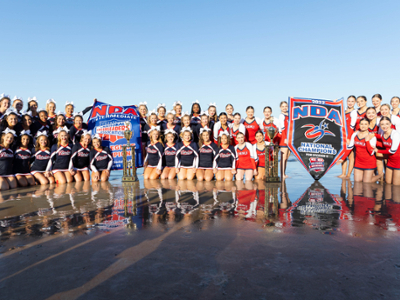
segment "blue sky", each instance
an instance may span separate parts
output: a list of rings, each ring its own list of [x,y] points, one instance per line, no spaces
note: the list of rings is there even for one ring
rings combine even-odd
[[[0,35],[3,44],[0,50],[1,67],[0,78],[0,93],[22,96],[25,100],[30,96],[37,96],[42,107],[48,98],[54,98],[58,104],[57,110],[62,109],[66,101],[74,101],[78,110],[90,104],[95,97],[102,101],[121,105],[134,104],[147,100],[150,109],[162,102],[171,107],[174,101],[183,101],[185,112],[196,98],[203,104],[217,101],[219,113],[227,103],[233,103],[236,111],[244,112],[246,105],[254,105],[257,116],[262,117],[262,108],[267,105],[272,106],[277,117],[279,102],[293,96],[334,99],[352,94],[367,96],[369,100],[374,93],[381,93],[387,103],[392,95],[400,95],[399,74],[400,26],[398,20],[400,1],[289,1],[1,1],[0,6],[2,13]]]

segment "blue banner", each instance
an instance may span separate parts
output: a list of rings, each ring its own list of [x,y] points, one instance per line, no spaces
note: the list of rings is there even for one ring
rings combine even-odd
[[[141,136],[139,111],[135,105],[127,106],[117,106],[97,101],[93,105],[88,121],[88,129],[92,131],[92,135],[97,134],[102,137],[102,147],[108,147],[112,153],[114,162],[112,168],[114,170],[119,170],[123,169],[122,146],[128,143],[124,136],[124,132],[127,128],[126,121],[130,123],[130,129],[133,133],[130,142],[131,144],[135,143],[136,155],[136,167],[142,167]],[[131,152],[127,150],[128,159],[131,159]]]

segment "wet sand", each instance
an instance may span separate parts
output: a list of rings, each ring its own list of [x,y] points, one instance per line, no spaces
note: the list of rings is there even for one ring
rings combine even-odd
[[[122,297],[130,299],[388,299],[400,299],[400,189],[392,186],[356,183],[336,178],[340,170],[336,166],[317,184],[293,159],[288,165],[289,177],[283,184],[247,183],[209,183],[166,181],[144,181],[131,185],[123,185],[120,180],[120,172],[114,172],[109,183],[91,184],[74,183],[62,186],[28,188],[2,192],[0,196],[0,299],[113,299]]]

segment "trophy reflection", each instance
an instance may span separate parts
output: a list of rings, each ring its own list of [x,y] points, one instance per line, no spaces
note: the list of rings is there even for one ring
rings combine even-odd
[[[280,178],[278,175],[278,168],[279,146],[274,144],[273,140],[277,133],[277,129],[271,126],[272,127],[268,127],[266,134],[269,136],[270,140],[271,141],[269,145],[265,146],[265,181],[268,182],[280,182]]]
[[[122,145],[123,159],[123,176],[122,181],[125,182],[133,182],[138,181],[136,170],[135,157],[135,144],[131,145],[130,141],[133,135],[133,133],[131,129],[131,124],[128,120],[125,123],[126,128],[124,132],[124,136],[127,141],[127,145]],[[131,156],[131,160],[128,160],[128,151],[130,151]]]

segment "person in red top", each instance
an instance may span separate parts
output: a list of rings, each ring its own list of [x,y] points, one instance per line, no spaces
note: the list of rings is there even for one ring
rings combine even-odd
[[[376,111],[377,115],[377,116],[381,116],[380,111],[382,99],[382,96],[380,94],[376,94],[372,96],[372,103]]]
[[[281,165],[280,163],[281,171],[281,175],[282,179],[287,177],[286,172],[287,161],[289,157],[289,151],[287,143],[287,139],[288,119],[288,105],[286,101],[282,101],[280,104],[281,113],[279,117],[279,123],[280,145],[279,143],[281,154]]]
[[[241,123],[241,117],[240,113],[235,113],[234,116],[233,123],[229,124],[229,130],[231,137],[231,145],[236,146],[238,143],[236,137],[239,132],[246,134],[246,129],[244,125],[242,124]]]
[[[345,113],[346,124],[347,134],[348,132],[347,144],[351,143],[350,142],[351,133],[352,131],[350,126],[351,124],[351,112],[354,111],[354,107],[356,102],[356,98],[354,95],[350,95],[347,99],[347,107]],[[342,166],[342,174],[337,177],[343,177],[350,178],[354,165],[354,154],[355,153],[351,152],[347,159],[343,161]],[[348,172],[347,169],[347,164],[348,166]],[[349,161],[348,165],[347,161]],[[347,170],[347,174],[346,176],[346,172]]]
[[[384,175],[382,173],[374,176],[374,172],[377,166],[376,162],[376,158],[374,154],[374,149],[376,146],[376,139],[374,134],[370,134],[368,130],[369,123],[368,119],[365,118],[360,121],[360,130],[352,134],[351,140],[343,157],[336,163],[341,164],[345,158],[355,149],[354,181],[371,182],[375,182]]]
[[[278,120],[274,119],[274,117],[272,117],[272,108],[268,106],[267,105],[264,109],[263,113],[264,115],[264,119],[262,123],[262,129],[264,133],[265,139],[265,141],[270,142],[270,138],[268,134],[268,128],[273,127],[275,130],[276,135],[273,139],[274,144],[279,144],[280,140],[279,135],[277,134],[279,130],[278,129],[279,123],[278,125]]]
[[[399,117],[395,115],[391,114],[391,108],[389,104],[382,104],[381,107],[381,117],[378,117],[377,119],[378,125],[380,121],[380,118],[384,116],[390,118],[391,120],[391,125],[392,129],[395,129],[399,134],[400,132],[400,117]]]
[[[397,131],[392,128],[391,119],[388,117],[381,117],[380,122],[380,127],[384,133],[380,134],[377,134],[377,138],[382,144],[385,149],[384,150],[380,150],[375,147],[374,151],[378,152],[379,154],[388,155],[387,165],[386,169],[385,176],[386,183],[396,185],[400,185],[400,153],[399,149],[400,139],[400,135]]]
[[[356,100],[358,108],[358,110],[355,110],[351,112],[351,122],[350,127],[351,131],[347,133],[350,137],[353,133],[353,132],[359,130],[359,121],[365,117],[365,113],[367,109],[367,100],[365,96],[358,96]]]
[[[264,140],[264,135],[262,131],[257,131],[256,136],[257,143],[253,145],[255,153],[256,153],[257,157],[257,164],[256,162],[257,168],[257,175],[255,175],[255,179],[258,180],[264,180],[265,178],[265,157],[266,149],[265,147],[271,143]],[[271,158],[271,152],[270,154],[270,160]]]
[[[253,106],[249,106],[246,108],[246,112],[247,116],[242,122],[246,129],[245,137],[246,141],[252,144],[256,144],[255,134],[258,130],[262,129],[261,120],[258,118],[254,117],[254,110]]]
[[[392,115],[396,115],[396,116],[400,117],[400,106],[399,108],[400,102],[400,98],[398,96],[394,96],[394,98],[393,96],[390,103],[392,107]]]
[[[213,130],[214,142],[217,143],[221,133],[227,131],[225,132],[229,132],[229,125],[227,121],[227,115],[225,112],[221,112],[219,115],[219,121],[216,123],[215,124]]]
[[[246,181],[251,181],[254,175],[258,175],[257,170],[256,162],[258,159],[253,145],[245,141],[244,137],[245,137],[243,133],[238,133],[237,137],[238,143],[235,148],[237,154],[237,158],[236,169],[237,169],[236,180],[242,181],[244,176]]]

